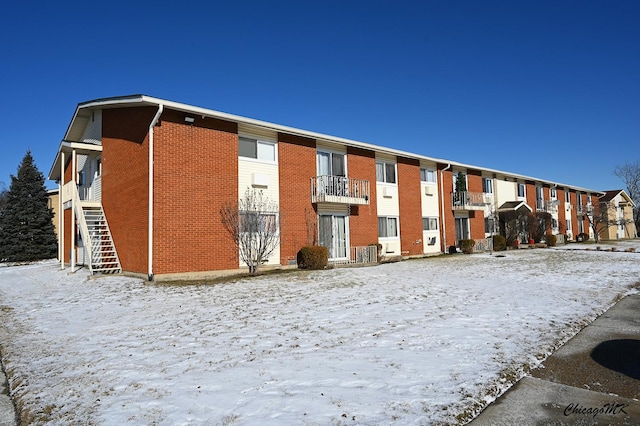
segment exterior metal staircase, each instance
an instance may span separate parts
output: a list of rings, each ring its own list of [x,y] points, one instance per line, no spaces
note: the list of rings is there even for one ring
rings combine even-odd
[[[83,238],[89,243],[85,245],[90,258],[89,267],[91,273],[112,274],[121,273],[121,266],[104,212],[101,206],[82,207],[81,222],[81,229],[83,233]]]

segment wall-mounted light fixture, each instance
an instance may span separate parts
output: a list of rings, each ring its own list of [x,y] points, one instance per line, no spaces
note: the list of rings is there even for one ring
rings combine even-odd
[[[194,123],[195,119],[192,117],[186,116],[184,119],[185,122],[190,123]]]

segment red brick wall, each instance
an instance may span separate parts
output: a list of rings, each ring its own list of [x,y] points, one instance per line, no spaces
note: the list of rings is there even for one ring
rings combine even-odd
[[[447,166],[444,164],[437,164],[438,172],[439,185],[438,190],[442,189],[443,193],[438,194],[442,204],[442,211],[444,211],[444,215],[441,219],[444,226],[441,226],[440,234],[442,245],[442,251],[447,252],[449,246],[454,245],[456,240],[454,214],[452,209],[451,198],[451,194],[453,190],[453,174],[451,168],[441,173],[439,172]]]
[[[368,150],[350,147],[347,147],[347,154],[348,174],[350,178],[368,180],[370,188],[369,205],[352,206],[349,219],[350,235],[350,246],[366,246],[370,244],[377,244],[378,240],[377,208],[376,187],[375,156],[375,152]]]
[[[528,205],[532,208],[534,213],[536,212],[536,186],[534,182],[527,181],[525,182],[526,190],[526,201]]]
[[[556,193],[558,202],[558,212],[559,232],[563,234],[566,233],[566,225],[565,202],[565,192],[563,189],[557,188]]]
[[[420,166],[418,160],[399,157],[397,158],[400,225],[401,250],[403,255],[414,255],[423,253],[423,245],[421,241],[423,237],[422,226],[421,194],[420,185]]]
[[[577,206],[578,201],[577,200],[577,195],[573,190],[570,194],[571,205],[573,206],[571,212],[572,232],[573,238],[574,240],[579,232],[578,229]]]
[[[310,178],[316,175],[316,140],[284,134],[278,134],[279,189],[280,209],[282,217],[280,255],[281,253],[281,264],[286,265],[290,260],[294,260],[300,248],[311,243],[317,243],[317,216],[311,201],[311,193]]]
[[[480,210],[471,210],[469,214],[470,238],[476,240],[480,240],[485,238],[484,213]],[[482,193],[482,178],[481,171],[477,170],[467,170],[467,188],[468,192],[477,193]]]
[[[148,245],[148,173],[149,169],[148,158],[148,127],[157,110],[155,107],[104,109],[102,117],[102,203],[124,272],[147,273]]]
[[[155,274],[161,274],[235,269],[239,267],[238,249],[221,223],[220,207],[228,203],[236,204],[238,198],[238,141],[236,124],[211,118],[189,115],[196,120],[192,125],[184,122],[185,113],[168,110],[162,114],[160,124],[154,128],[154,220],[153,228],[154,252],[153,270]]]

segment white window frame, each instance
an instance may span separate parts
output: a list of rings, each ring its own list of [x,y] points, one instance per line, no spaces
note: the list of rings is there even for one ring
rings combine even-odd
[[[570,192],[569,190],[565,190],[565,203],[570,204],[571,201]]]
[[[238,153],[239,157],[252,161],[256,161],[260,162],[273,164],[277,163],[278,158],[277,155],[277,144],[274,142],[257,139],[253,137],[247,136],[239,136],[238,141]],[[241,154],[240,149],[240,145],[242,141],[255,143],[255,156],[249,156]],[[268,147],[272,149],[273,153],[273,158],[265,158],[260,154],[261,152],[260,147]]]
[[[378,235],[380,239],[398,239],[400,234],[399,225],[399,218],[396,216],[378,216]],[[388,235],[390,229],[389,222],[394,220],[395,224],[396,235]],[[385,235],[382,235],[380,227],[380,221],[381,219],[386,221]]]
[[[385,183],[395,185],[397,185],[397,164],[392,162],[386,161],[376,160],[376,181],[381,183]],[[389,169],[388,168],[389,166],[393,166],[393,172],[394,174],[393,178],[394,182],[389,182],[387,174]],[[382,166],[382,180],[380,180],[380,175],[378,170],[379,166]]]
[[[550,188],[550,198],[555,199],[557,199],[557,191],[555,187],[551,187],[553,188]]]
[[[573,231],[572,230],[572,223],[570,218],[568,219],[566,219],[566,230],[569,232]]]
[[[526,184],[517,182],[517,196],[521,198],[526,198]],[[522,187],[522,196],[520,190]]]
[[[327,149],[323,149],[319,148],[316,152],[316,172],[317,176],[320,176],[319,169],[320,164],[319,163],[319,159],[321,154],[329,154],[329,166],[331,170],[330,176],[335,176],[346,177],[348,176],[347,161],[347,154],[344,152],[335,151]],[[333,168],[333,155],[338,155],[342,156],[342,164],[344,171],[344,175],[335,175]]]
[[[482,185],[483,193],[488,194],[493,194],[493,179],[491,178],[483,177],[482,180]]]
[[[437,231],[439,226],[438,221],[439,223],[439,219],[440,218],[431,216],[429,217],[424,217],[422,218],[423,226],[423,231]]]
[[[420,171],[421,182],[432,183],[437,183],[437,176],[436,171],[435,169],[425,168],[421,168]]]

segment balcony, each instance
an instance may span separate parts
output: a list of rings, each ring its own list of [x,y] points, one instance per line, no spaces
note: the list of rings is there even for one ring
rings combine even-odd
[[[546,200],[544,204],[544,211],[551,214],[557,214],[558,212],[559,201],[557,200]]]
[[[489,194],[470,192],[451,192],[452,210],[484,210],[486,206],[491,204]]]
[[[323,176],[311,177],[311,203],[327,203],[357,205],[369,205],[370,195],[370,185],[368,180],[355,179],[339,176],[325,175]]]

